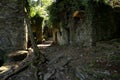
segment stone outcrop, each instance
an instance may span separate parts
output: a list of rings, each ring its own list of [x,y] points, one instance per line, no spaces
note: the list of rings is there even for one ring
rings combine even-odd
[[[69,17],[69,15],[65,16],[66,18],[62,19],[64,20],[60,22],[60,28],[58,32],[58,43],[62,45],[65,44],[76,44],[81,46],[85,46],[89,47],[95,45],[96,42],[101,41],[108,40],[116,38],[119,38],[120,31],[119,33],[120,27],[119,29],[120,24],[118,23],[119,21],[120,12],[120,8],[113,8],[109,5],[101,1],[98,2],[94,1],[88,1],[86,0],[87,4],[82,6],[82,7],[80,6],[77,10],[76,12],[75,9],[72,13],[68,13],[71,14]],[[73,15],[74,16],[70,16],[72,15]],[[65,24],[67,25],[64,25]]]
[[[0,0],[0,50],[5,51],[3,52],[8,52],[17,50],[22,49],[26,49],[27,45],[26,44],[26,28],[24,23],[25,13],[24,14],[23,0]],[[1,52],[0,54],[2,54]]]

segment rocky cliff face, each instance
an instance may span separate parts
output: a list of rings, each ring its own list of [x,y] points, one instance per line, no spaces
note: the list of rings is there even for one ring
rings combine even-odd
[[[61,22],[68,25],[66,26],[69,28],[69,32],[68,34],[67,32],[67,31],[64,26],[62,26],[63,28],[61,31],[61,33],[64,34],[60,36],[58,35],[60,39],[57,41],[61,44],[67,44],[68,42],[68,41],[73,44],[76,44],[82,46],[86,46],[91,47],[91,46],[96,44],[96,42],[101,41],[108,40],[116,38],[119,38],[119,33],[120,35],[119,30],[120,30],[119,26],[120,24],[117,22],[119,22],[120,8],[115,8],[115,9],[113,8],[109,5],[103,2],[87,1],[89,2],[85,5],[84,6],[85,9],[81,9],[81,7],[78,9],[77,9],[79,12],[78,16],[76,18],[74,17],[70,17],[68,18],[72,20],[69,20],[66,24],[65,21],[66,20],[62,20],[65,22]],[[82,15],[81,11],[84,11],[84,15]],[[64,35],[68,37],[67,40],[64,36]],[[71,13],[72,15],[75,11],[72,13]],[[66,32],[67,34],[65,34]],[[61,29],[61,26],[60,27]],[[68,35],[69,34],[69,37]]]
[[[0,0],[0,50],[1,50],[5,52],[7,52],[21,49],[25,49],[26,47],[26,32],[25,28],[26,28],[24,25],[24,19],[25,17],[23,5],[23,1],[21,0]]]

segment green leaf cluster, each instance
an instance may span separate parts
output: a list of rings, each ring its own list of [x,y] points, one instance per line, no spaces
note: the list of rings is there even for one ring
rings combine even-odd
[[[53,0],[29,0],[28,3],[29,1],[30,9],[30,16],[33,17],[37,14],[39,14],[39,16],[45,18],[43,19],[47,19],[49,17],[48,14],[47,7],[52,4]]]
[[[53,4],[48,7],[49,13],[50,19],[49,17],[50,22],[54,24],[55,23],[59,23],[63,21],[64,21],[65,17],[69,17],[72,16],[72,15],[75,10],[79,10],[81,6],[84,6],[85,5],[87,0],[82,0],[84,1],[78,0],[57,0],[57,1],[53,3]]]
[[[50,18],[49,16],[49,18],[50,22],[54,24],[55,23],[59,23],[65,20],[66,14],[68,18],[69,16],[71,19],[71,17],[74,12],[74,11],[79,10],[81,10],[82,7],[88,6],[89,1],[90,2],[93,2],[98,3],[96,2],[101,3],[99,2],[104,3],[112,6],[116,6],[112,4],[118,2],[120,3],[120,1],[118,0],[56,0],[56,2],[55,2],[51,5],[48,7],[49,13]]]

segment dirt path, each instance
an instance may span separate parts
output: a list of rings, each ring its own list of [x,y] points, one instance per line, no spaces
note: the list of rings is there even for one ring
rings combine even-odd
[[[61,46],[59,45],[52,45],[52,41],[45,42],[44,44],[39,44],[38,46],[41,52],[45,55],[48,60],[44,67],[42,66],[44,70],[44,72],[40,70],[39,69],[38,75],[39,79],[42,80],[119,80],[120,78],[120,69],[119,71],[120,65],[120,41],[118,40],[110,40],[112,41],[101,42],[97,43],[95,47],[91,48],[82,47],[82,49],[80,46],[68,45]],[[28,68],[28,69],[20,73],[13,77],[13,80],[17,80],[19,77],[19,80],[33,80],[32,75],[34,75],[30,72],[34,72],[34,69]],[[25,76],[23,75],[28,74]]]

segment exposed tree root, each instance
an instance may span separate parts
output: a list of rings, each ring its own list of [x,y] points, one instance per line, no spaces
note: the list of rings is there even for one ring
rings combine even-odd
[[[33,53],[30,54],[32,55],[27,56],[27,58],[26,59],[22,61],[23,62],[19,64],[18,67],[19,68],[12,67],[14,68],[12,68],[4,74],[3,73],[4,78],[3,76],[2,80],[8,80],[8,79],[16,74],[21,72],[30,66],[34,67],[36,71],[34,77],[35,75],[35,79],[38,80],[37,75],[38,70],[37,67],[39,64],[43,64],[46,60],[45,56],[40,52],[36,44],[35,44],[31,29],[30,26],[31,28],[29,19],[26,19],[26,24],[28,25],[28,29],[30,36],[31,41],[33,49]]]
[[[21,72],[28,68],[30,65],[30,67],[34,67],[35,69],[35,73],[34,77],[35,75],[35,80],[38,80],[37,74],[38,70],[38,66],[41,64],[45,63],[46,59],[44,55],[40,52],[34,40],[34,39],[32,32],[31,27],[30,23],[31,25],[29,18],[29,9],[28,11],[29,7],[26,7],[27,11],[26,14],[26,18],[25,23],[28,28],[28,30],[31,42],[33,50],[33,51],[32,55],[27,56],[27,58],[21,62],[18,66],[18,68],[14,67],[13,67],[8,71],[1,75],[0,76],[1,80],[8,80],[8,79],[16,74]],[[26,1],[27,3],[26,2],[26,6],[29,6],[28,2],[27,1],[27,0]]]
[[[43,66],[41,65],[45,63],[40,62],[38,58],[37,60],[36,56],[35,58],[32,52],[30,56],[29,54],[22,62],[19,62],[21,63],[16,66],[18,67],[14,66],[10,68],[12,69],[10,69],[6,72],[0,75],[0,80],[10,80],[8,79],[15,75],[27,69],[29,68],[27,67],[31,67],[34,68],[35,72],[34,74],[35,80],[38,80],[38,76],[37,75],[39,66],[38,68],[39,65]],[[39,61],[39,62],[38,63],[38,61]]]
[[[30,56],[29,54],[21,63],[17,65],[18,67],[17,68],[14,66],[10,68],[12,69],[10,69],[6,72],[0,75],[0,79],[3,80],[8,80],[8,79],[16,74],[21,72],[29,67],[32,61],[30,61],[34,59],[32,55],[32,52]]]

